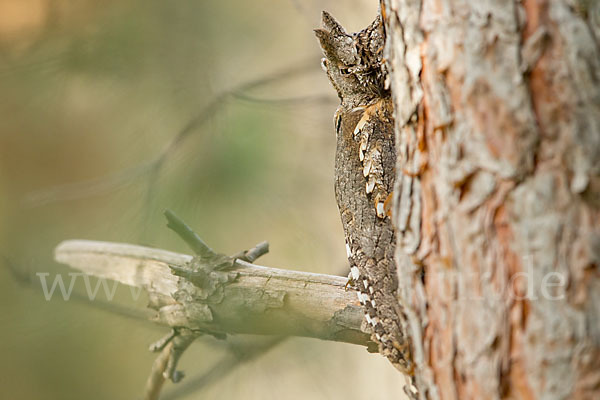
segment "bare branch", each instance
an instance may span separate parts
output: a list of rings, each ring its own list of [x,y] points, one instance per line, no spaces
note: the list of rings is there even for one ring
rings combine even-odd
[[[238,259],[226,273],[235,277],[207,295],[206,288],[193,283],[199,273],[192,256],[162,250],[127,244],[78,240],[62,242],[55,250],[55,260],[97,277],[111,279],[127,285],[142,288],[150,294],[153,307],[157,312],[153,320],[160,324],[219,335],[237,333],[289,336],[302,336],[351,343],[366,346],[370,343],[368,335],[361,331],[362,315],[354,290],[345,290],[346,279],[342,277],[285,270],[255,265]],[[189,270],[189,276],[175,276],[171,269],[179,271]]]

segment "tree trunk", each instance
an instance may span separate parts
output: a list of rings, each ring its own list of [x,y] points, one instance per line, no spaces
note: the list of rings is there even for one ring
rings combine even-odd
[[[383,9],[387,34],[386,55],[395,105],[397,160],[394,221],[399,234],[397,257],[400,287],[399,296],[407,314],[407,329],[412,339],[416,385],[421,399],[600,399],[600,273],[600,2],[579,0],[472,1],[434,1],[386,0]]]

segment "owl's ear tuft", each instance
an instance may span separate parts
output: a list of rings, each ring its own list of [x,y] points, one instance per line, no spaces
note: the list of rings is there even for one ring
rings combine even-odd
[[[337,21],[333,16],[326,11],[322,11],[322,23],[323,27],[330,31],[334,36],[345,35],[347,34],[343,27]]]
[[[375,19],[365,30],[366,31],[373,31],[378,30],[382,32],[383,32],[384,28],[383,22],[381,14],[378,14]]]
[[[324,29],[318,28],[319,29],[314,29],[314,32],[317,37],[320,41],[327,40],[325,41],[330,41],[330,33]]]
[[[314,32],[320,43],[321,47],[326,55],[329,54],[334,46],[333,43],[333,39],[330,33],[327,31],[323,29],[314,29]]]

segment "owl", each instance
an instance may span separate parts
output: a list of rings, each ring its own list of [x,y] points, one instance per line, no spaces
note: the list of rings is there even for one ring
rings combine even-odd
[[[404,315],[397,299],[397,278],[394,257],[396,239],[390,216],[391,194],[394,182],[396,157],[394,138],[393,104],[389,92],[386,88],[386,73],[383,58],[385,35],[384,27],[380,15],[365,29],[357,33],[348,33],[328,12],[322,12],[322,28],[314,30],[324,54],[322,66],[340,99],[340,104],[334,116],[336,139],[335,174],[335,193],[346,241],[346,247],[352,281],[357,288],[358,297],[365,310],[365,318],[371,331],[372,340],[378,344],[380,353],[387,357],[399,370],[410,375],[413,369],[410,354],[410,344],[404,335],[402,327]]]

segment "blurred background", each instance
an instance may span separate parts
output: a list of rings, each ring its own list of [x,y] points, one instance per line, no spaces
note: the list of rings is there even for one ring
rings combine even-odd
[[[102,310],[104,304],[145,309],[146,297],[134,300],[126,287],[118,287],[115,298],[110,301],[102,290],[92,304],[75,296],[66,302],[57,293],[47,302],[40,286],[39,273],[47,273],[50,284],[57,275],[70,284],[69,269],[53,261],[53,248],[63,240],[77,238],[135,243],[190,253],[184,244],[165,226],[163,210],[170,207],[216,249],[229,255],[268,239],[271,252],[258,261],[263,265],[340,275],[347,273],[343,236],[333,192],[334,133],[332,119],[338,100],[320,67],[320,49],[311,29],[319,26],[321,9],[329,10],[351,31],[358,31],[374,19],[378,2],[363,0],[205,1],[123,0],[0,0],[0,299],[0,384],[6,399],[140,399],[154,356],[146,347],[165,333],[167,329]],[[384,359],[355,346],[291,338],[249,362],[231,368],[230,373],[201,381],[196,390],[176,395],[170,383],[163,392],[172,399],[396,399],[402,385],[396,370]],[[200,338],[184,356],[179,368],[186,371],[185,384],[208,372],[232,351],[225,342]],[[75,281],[74,293],[85,294],[83,281]]]

